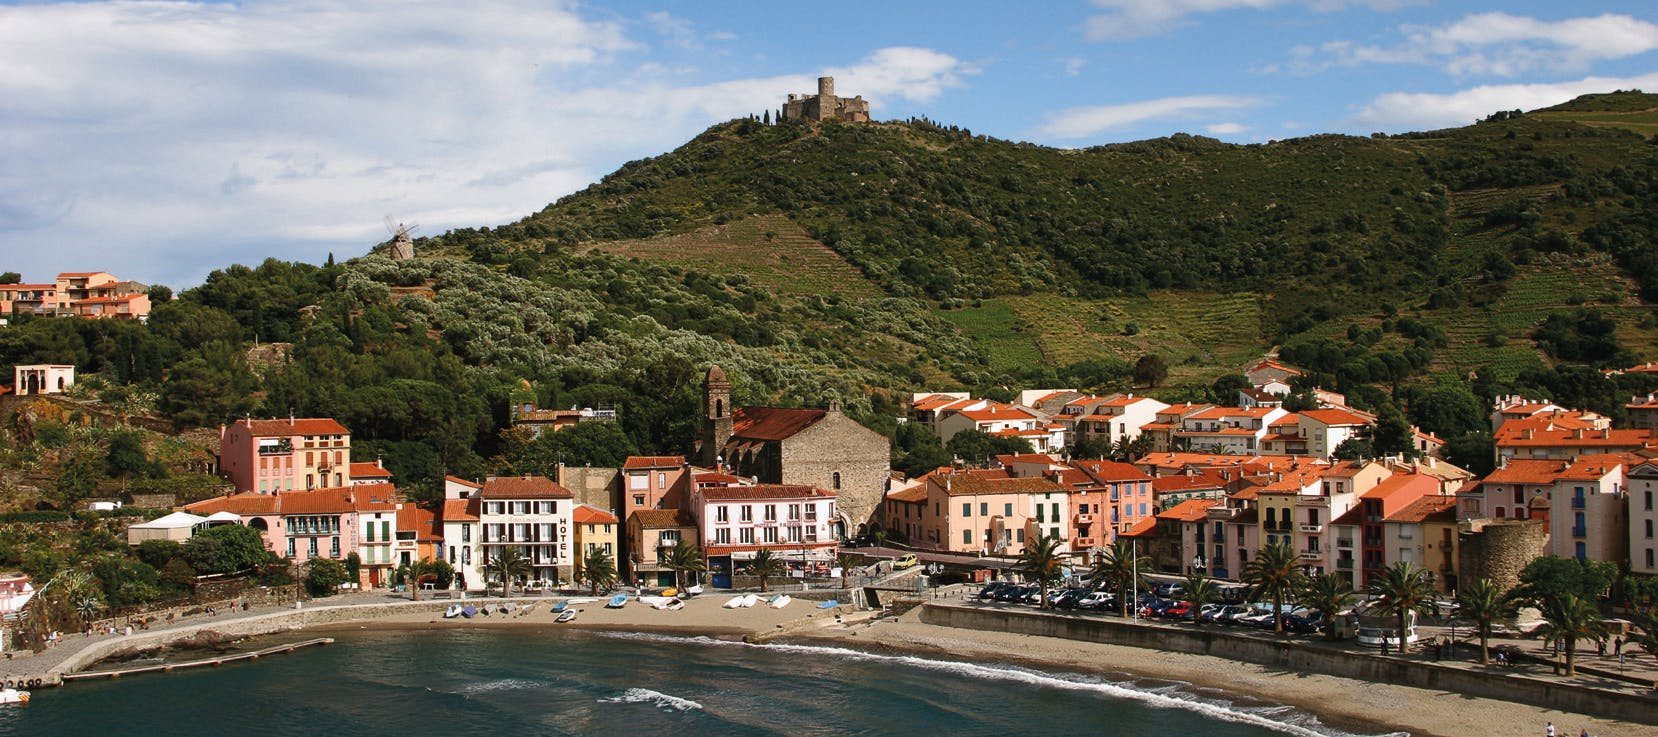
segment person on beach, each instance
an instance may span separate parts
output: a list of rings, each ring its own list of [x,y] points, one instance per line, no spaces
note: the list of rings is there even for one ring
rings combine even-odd
[[[1551,720],[1550,722],[1547,723],[1545,730],[1545,737],[1556,737],[1556,729]]]

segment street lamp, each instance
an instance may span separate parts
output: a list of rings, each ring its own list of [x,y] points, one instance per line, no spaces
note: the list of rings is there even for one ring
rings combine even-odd
[[[1195,571],[1199,573],[1204,573],[1206,566],[1206,558],[1200,553],[1193,558],[1192,566]]]

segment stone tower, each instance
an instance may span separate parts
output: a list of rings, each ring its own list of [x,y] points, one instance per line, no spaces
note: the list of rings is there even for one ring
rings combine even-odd
[[[827,100],[835,98],[834,77],[825,76],[817,78],[818,90],[818,95],[821,100]]]
[[[860,96],[850,98],[836,97],[833,77],[819,77],[817,81],[817,94],[789,94],[779,120],[815,121],[836,120],[846,122],[870,122],[870,104]]]
[[[701,464],[711,468],[719,464],[724,446],[732,435],[733,425],[730,384],[722,368],[714,364],[709,370],[704,381],[704,392],[705,416],[702,429]]]

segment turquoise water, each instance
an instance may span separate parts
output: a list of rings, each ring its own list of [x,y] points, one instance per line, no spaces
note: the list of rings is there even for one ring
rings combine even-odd
[[[180,737],[338,734],[359,737],[588,735],[610,737],[646,735],[876,735],[1177,737],[1237,737],[1343,735],[1303,713],[1271,705],[1241,706],[1173,684],[1143,686],[1114,682],[1110,677],[1043,672],[997,664],[976,664],[811,646],[754,646],[695,638],[590,633],[456,630],[344,633],[336,644],[242,664],[40,690],[28,707],[0,709],[0,736],[172,735]]]

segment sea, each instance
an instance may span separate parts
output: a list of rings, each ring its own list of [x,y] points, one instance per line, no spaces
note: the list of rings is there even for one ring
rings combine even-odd
[[[0,707],[0,735],[47,737],[349,735],[353,737],[552,736],[632,737],[658,734],[744,736],[948,735],[952,737],[1043,735],[1118,737],[1340,737],[1381,734],[1365,730],[1344,731],[1321,723],[1316,715],[1279,705],[1246,701],[1178,682],[1136,680],[1118,674],[1045,671],[1009,664],[859,651],[830,646],[777,644],[756,645],[699,637],[580,631],[395,630],[334,633],[336,644],[222,666],[41,689],[26,707]]]

